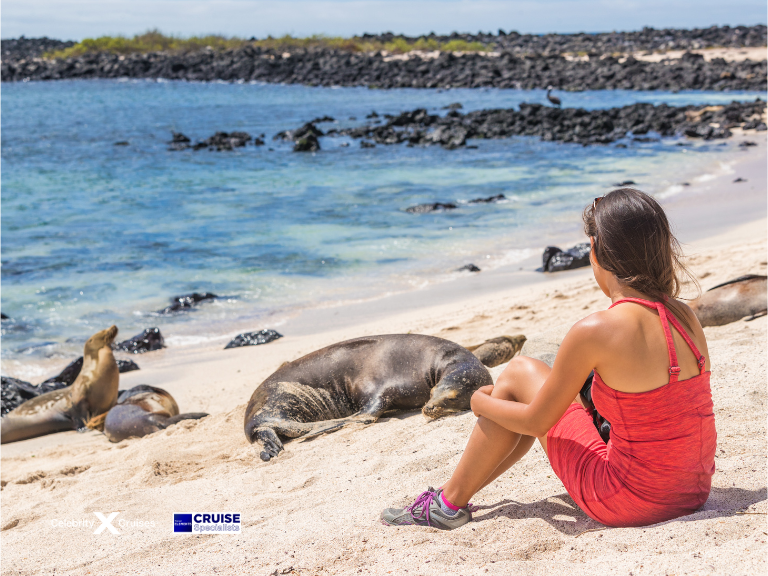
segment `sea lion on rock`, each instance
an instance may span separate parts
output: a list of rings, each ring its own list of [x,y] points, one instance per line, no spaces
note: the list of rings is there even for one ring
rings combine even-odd
[[[726,282],[711,288],[699,298],[693,301],[690,305],[703,327],[725,325],[749,316],[749,320],[765,315],[768,307],[768,288],[767,277],[763,275],[746,275]]]
[[[513,336],[502,336],[490,339],[479,345],[472,346],[468,346],[467,350],[471,351],[481,362],[485,366],[491,368],[509,361],[516,354],[521,350],[527,338],[521,334]]]
[[[80,429],[92,418],[108,411],[116,402],[118,394],[119,376],[118,367],[113,354],[111,346],[118,331],[116,325],[94,334],[85,344],[83,366],[77,378],[71,386],[43,394],[25,402],[2,418],[1,436],[0,440],[4,444],[66,430]]]
[[[189,413],[179,414],[179,408],[171,394],[162,389],[146,385],[139,385],[127,390],[121,391],[118,397],[118,403],[105,414],[87,423],[89,427],[98,429],[103,427],[103,432],[111,442],[118,442],[131,437],[142,437],[166,428],[183,420],[204,418],[208,413]]]
[[[476,389],[493,383],[490,374],[477,357],[458,344],[432,336],[403,334],[363,337],[331,345],[282,366],[256,388],[245,411],[244,432],[250,443],[258,442],[262,447],[261,458],[267,462],[283,450],[282,438],[293,438],[330,432],[352,423],[374,424],[385,411],[396,409],[409,410],[420,408],[426,417],[433,418],[469,409],[471,395]]]

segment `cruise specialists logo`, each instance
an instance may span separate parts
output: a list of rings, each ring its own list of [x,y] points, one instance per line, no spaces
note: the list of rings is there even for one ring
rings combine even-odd
[[[173,533],[218,534],[239,534],[241,531],[241,522],[239,513],[175,513]]]

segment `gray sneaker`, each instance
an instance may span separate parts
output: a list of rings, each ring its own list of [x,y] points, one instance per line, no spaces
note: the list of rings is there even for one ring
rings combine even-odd
[[[458,510],[455,515],[449,516],[442,511],[439,500],[442,489],[435,491],[430,487],[427,491],[423,492],[412,505],[403,509],[388,508],[383,511],[380,517],[382,523],[390,526],[410,525],[428,526],[444,530],[452,530],[472,521],[472,504]]]

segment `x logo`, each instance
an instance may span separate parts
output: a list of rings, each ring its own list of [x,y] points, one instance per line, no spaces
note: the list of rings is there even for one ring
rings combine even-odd
[[[99,534],[105,530],[105,528],[109,530],[112,534],[120,534],[117,530],[111,523],[114,519],[120,512],[114,512],[110,514],[106,519],[103,514],[99,512],[93,512],[102,523],[94,532],[94,534]]]

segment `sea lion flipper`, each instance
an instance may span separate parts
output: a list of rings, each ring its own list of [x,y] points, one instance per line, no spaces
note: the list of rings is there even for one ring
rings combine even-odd
[[[768,310],[763,310],[758,312],[747,318],[745,318],[745,321],[751,321],[766,315],[768,314]]]
[[[264,427],[256,429],[254,436],[254,440],[261,444],[262,450],[259,457],[264,461],[268,461],[272,458],[276,457],[284,449],[283,445],[276,432],[271,428]]]
[[[200,412],[201,413],[183,413],[169,418],[164,422],[165,426],[163,427],[168,427],[184,420],[197,420],[209,416],[209,414]]]

